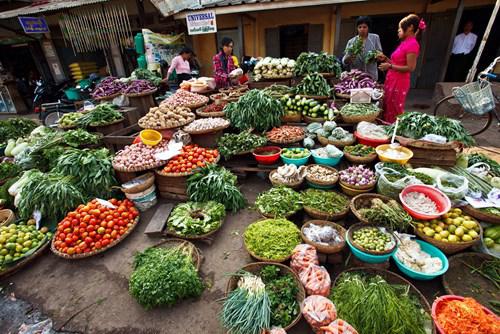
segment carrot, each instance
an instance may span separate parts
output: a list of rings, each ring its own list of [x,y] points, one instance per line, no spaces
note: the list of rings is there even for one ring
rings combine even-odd
[[[436,311],[436,320],[438,323],[444,330],[446,334],[496,334],[500,333],[500,319],[493,315],[486,313],[478,302],[472,298],[466,298],[462,301],[456,300],[442,302],[444,304]]]

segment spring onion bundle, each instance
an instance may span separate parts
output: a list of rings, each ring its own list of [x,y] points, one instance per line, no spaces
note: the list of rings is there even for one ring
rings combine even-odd
[[[260,277],[254,275],[247,272],[243,272],[236,289],[232,291],[224,302],[223,308],[220,317],[223,327],[233,334],[260,334],[266,329],[270,328],[270,322],[271,312],[269,296],[265,289],[265,285]]]

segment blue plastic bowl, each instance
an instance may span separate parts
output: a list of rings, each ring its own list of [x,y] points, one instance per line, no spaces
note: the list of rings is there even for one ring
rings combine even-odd
[[[430,274],[415,271],[406,266],[397,258],[395,252],[392,256],[393,259],[400,271],[409,277],[418,280],[430,280],[442,275],[447,271],[449,267],[449,263],[447,258],[445,254],[440,250],[436,247],[431,244],[421,240],[414,240],[419,243],[422,250],[427,253],[432,257],[437,257],[443,262],[443,267],[440,271]]]
[[[292,159],[284,157],[282,152],[282,154],[280,156],[282,160],[285,164],[293,164],[297,166],[301,166],[306,165],[311,155],[310,153],[307,157],[306,157],[298,159]],[[301,151],[305,150],[303,149],[305,148],[300,148]]]
[[[331,157],[325,158],[321,157],[315,154],[313,150],[312,154],[314,161],[318,164],[326,165],[329,166],[333,166],[331,167],[338,165],[344,154],[343,155],[343,151],[341,156],[336,158],[329,158]]]
[[[364,262],[373,264],[386,262],[395,252],[397,250],[397,246],[395,247],[394,248],[392,252],[387,254],[381,255],[374,255],[366,253],[361,251],[350,243],[348,236],[348,232],[346,232],[345,239],[352,253],[353,253],[355,257]]]

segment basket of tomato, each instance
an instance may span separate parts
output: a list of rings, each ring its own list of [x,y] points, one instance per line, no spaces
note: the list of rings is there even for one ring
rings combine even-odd
[[[68,259],[79,259],[95,255],[104,251],[120,243],[135,227],[139,220],[139,212],[135,207],[132,201],[127,199],[123,200],[111,199],[108,201],[102,201],[95,199],[84,205],[80,205],[73,211],[69,212],[65,218],[59,223],[51,245],[52,252],[58,256]]]
[[[220,159],[219,150],[203,148],[196,144],[192,144],[183,147],[179,155],[171,159],[163,169],[156,171],[156,185],[161,195],[163,193],[170,193],[182,195],[186,195],[186,187],[187,177],[193,174],[197,168],[205,167],[208,164],[216,164]]]

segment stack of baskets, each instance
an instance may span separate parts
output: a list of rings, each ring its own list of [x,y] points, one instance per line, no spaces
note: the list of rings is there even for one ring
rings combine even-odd
[[[140,211],[144,211],[157,204],[157,200],[155,182],[155,176],[153,173],[149,172],[131,180],[131,181],[124,183],[121,188],[125,194],[127,198],[133,201],[135,205]]]

